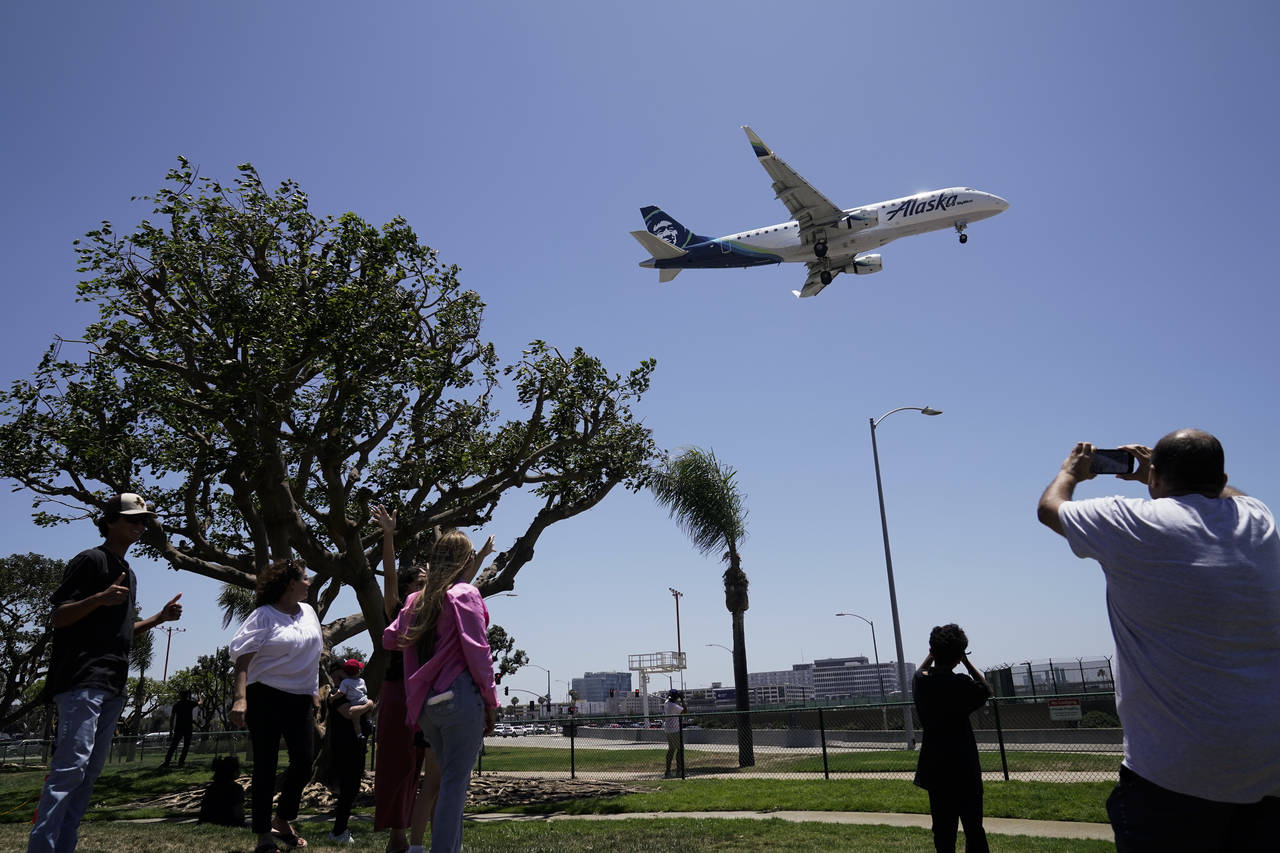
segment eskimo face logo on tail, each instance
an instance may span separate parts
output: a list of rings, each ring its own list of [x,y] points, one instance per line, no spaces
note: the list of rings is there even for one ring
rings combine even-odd
[[[891,221],[900,214],[905,218],[927,212],[948,210],[953,207],[970,203],[971,199],[960,200],[958,194],[940,193],[934,196],[923,199],[910,199],[891,209],[886,217],[886,221]]]
[[[659,238],[672,245],[678,245],[679,227],[674,223],[669,220],[660,218],[649,226],[650,232]]]

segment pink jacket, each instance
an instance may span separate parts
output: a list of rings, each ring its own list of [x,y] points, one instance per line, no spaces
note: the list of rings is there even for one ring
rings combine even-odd
[[[496,708],[498,702],[490,648],[487,641],[488,611],[478,589],[471,584],[459,583],[447,590],[442,612],[437,620],[435,653],[425,664],[420,662],[416,645],[400,646],[400,640],[410,627],[412,606],[420,595],[418,591],[410,595],[394,621],[384,630],[382,644],[385,649],[403,651],[406,701],[406,723],[415,728],[426,699],[431,695],[448,690],[455,679],[464,671],[470,672],[487,708]]]

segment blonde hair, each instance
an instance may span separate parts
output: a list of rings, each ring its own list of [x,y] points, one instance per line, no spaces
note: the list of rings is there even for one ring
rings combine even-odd
[[[409,627],[400,640],[401,647],[419,646],[421,662],[425,662],[434,651],[436,626],[448,589],[456,583],[469,567],[474,553],[471,541],[461,530],[453,529],[443,534],[435,543],[428,562],[431,567],[421,591],[412,608]]]

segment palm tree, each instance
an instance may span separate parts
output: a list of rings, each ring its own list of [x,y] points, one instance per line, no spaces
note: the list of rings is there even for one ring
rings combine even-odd
[[[705,555],[724,549],[722,558],[728,565],[723,575],[726,606],[732,616],[734,681],[739,743],[739,763],[741,767],[754,766],[753,742],[749,709],[748,679],[745,646],[744,615],[749,606],[747,577],[741,567],[739,545],[746,537],[744,496],[735,484],[736,470],[716,459],[714,452],[690,447],[674,458],[666,457],[654,470],[650,486],[658,503],[669,509],[670,515],[689,537],[696,550]]]

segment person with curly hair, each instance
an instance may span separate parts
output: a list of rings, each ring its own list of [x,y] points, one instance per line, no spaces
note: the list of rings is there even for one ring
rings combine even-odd
[[[311,605],[307,603],[311,581],[301,560],[282,559],[258,571],[256,607],[232,638],[229,649],[235,667],[231,722],[237,727],[247,725],[255,759],[251,784],[252,828],[259,840],[255,853],[277,850],[277,838],[291,848],[308,846],[289,823],[297,817],[302,791],[310,775],[314,756],[314,717],[319,704],[319,662],[323,644],[320,621]],[[290,757],[273,818],[271,813],[276,777],[278,751],[283,736]]]
[[[432,820],[431,853],[456,853],[461,850],[462,820],[470,777],[485,735],[493,733],[498,702],[490,648],[487,639],[489,615],[478,589],[469,583],[478,565],[470,539],[459,530],[450,530],[439,537],[429,557],[430,568],[423,589],[412,593],[392,624],[383,632],[383,648],[403,651],[407,723],[415,721],[429,742],[440,771],[440,785]],[[413,845],[409,853],[421,853],[421,845]]]
[[[929,640],[929,653],[913,677],[914,703],[922,724],[923,736],[914,783],[928,792],[935,850],[939,853],[954,853],[957,839],[957,821],[964,826],[966,853],[986,853],[989,849],[982,823],[983,791],[978,751],[969,716],[985,704],[993,692],[983,674],[972,665],[967,654],[968,638],[959,626],[953,623],[932,628]],[[958,664],[963,664],[969,675],[952,672]]]

